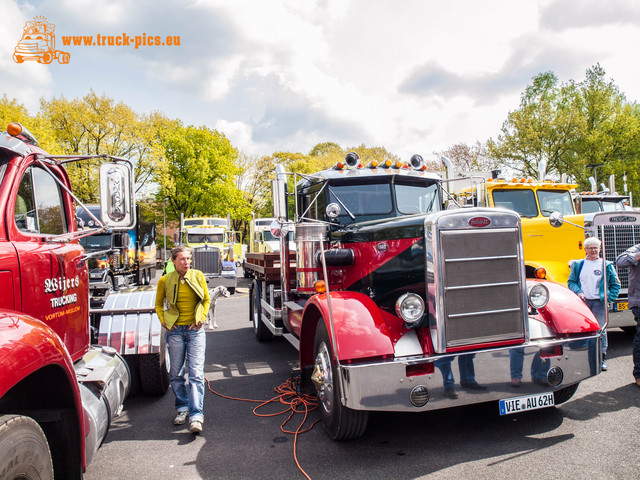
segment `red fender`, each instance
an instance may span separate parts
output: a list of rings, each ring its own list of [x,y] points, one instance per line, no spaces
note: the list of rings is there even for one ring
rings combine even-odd
[[[0,398],[4,397],[14,386],[42,368],[49,366],[58,366],[68,378],[68,384],[72,390],[72,394],[76,407],[81,434],[79,441],[84,442],[85,433],[84,429],[88,422],[84,410],[72,360],[64,344],[52,328],[38,319],[10,310],[0,309]],[[80,458],[82,469],[86,468],[85,447],[81,443]]]
[[[390,333],[378,307],[370,297],[361,293],[346,291],[330,292],[331,298],[331,307],[336,345],[334,349],[338,358],[341,362],[351,360],[385,356],[393,357],[394,351]],[[326,294],[314,295],[307,303],[303,312],[303,316],[300,353],[302,364],[308,364],[313,363],[313,345],[318,317],[322,317],[329,333],[329,308]]]
[[[559,334],[571,334],[595,332],[600,328],[598,323],[593,314],[584,302],[568,288],[560,284],[547,281],[541,281],[549,290],[549,302],[545,307],[538,310],[540,316],[547,325]]]
[[[79,406],[81,404],[79,391],[76,381],[73,364],[65,347],[58,335],[48,326],[35,318],[12,311],[0,310],[0,364],[2,368],[2,375],[0,375],[0,398],[17,383],[42,367],[50,365],[59,365],[66,373],[75,390],[74,395]]]

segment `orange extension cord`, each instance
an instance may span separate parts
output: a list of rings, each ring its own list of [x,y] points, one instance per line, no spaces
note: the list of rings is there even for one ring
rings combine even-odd
[[[298,382],[291,378],[281,384],[273,389],[278,395],[268,400],[257,400],[237,398],[224,395],[217,392],[212,389],[208,379],[206,379],[208,389],[214,394],[220,397],[232,400],[255,403],[259,404],[253,410],[254,415],[261,417],[273,417],[289,413],[287,417],[280,426],[281,432],[294,435],[294,459],[298,468],[307,479],[312,480],[301,467],[297,457],[297,443],[298,435],[310,431],[320,420],[314,421],[308,428],[302,429],[310,412],[318,408],[317,400],[315,396],[298,393],[297,384]],[[258,410],[277,401],[288,407],[284,410],[279,412],[267,414],[258,413]],[[295,431],[285,429],[286,425],[296,413],[304,413],[303,420]]]

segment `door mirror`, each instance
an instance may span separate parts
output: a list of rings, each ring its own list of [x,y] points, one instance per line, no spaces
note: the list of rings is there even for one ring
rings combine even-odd
[[[105,163],[100,166],[100,207],[101,219],[105,226],[112,228],[120,228],[129,229],[134,227],[136,222],[135,215],[135,205],[131,170],[128,164],[122,163]]]

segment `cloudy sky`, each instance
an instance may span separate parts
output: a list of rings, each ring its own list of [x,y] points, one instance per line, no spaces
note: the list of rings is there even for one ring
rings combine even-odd
[[[157,110],[188,124],[203,125],[222,131],[239,150],[250,155],[267,155],[279,150],[307,153],[318,142],[333,141],[343,146],[382,146],[406,159],[415,152],[427,157],[460,141],[470,144],[496,136],[509,111],[518,108],[520,94],[536,74],[552,70],[561,81],[584,80],[586,70],[598,62],[631,102],[640,99],[638,48],[640,41],[640,2],[629,0],[225,0],[125,0],[0,0],[0,93],[16,99],[35,114],[41,97],[80,98],[92,90],[123,102],[141,114]],[[12,56],[25,22],[41,16],[56,26],[57,49],[70,53],[70,64],[15,63]],[[132,39],[130,46],[62,46],[62,36],[92,36],[121,37],[125,34]],[[180,36],[180,46],[154,45],[135,48],[133,37],[142,35],[162,38]]]

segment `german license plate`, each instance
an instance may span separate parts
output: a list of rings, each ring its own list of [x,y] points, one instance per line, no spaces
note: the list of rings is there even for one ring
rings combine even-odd
[[[554,406],[554,396],[552,392],[547,393],[537,394],[500,400],[499,403],[500,415],[504,415],[526,411]]]
[[[627,310],[628,308],[628,302],[614,302],[614,311],[620,311]]]

